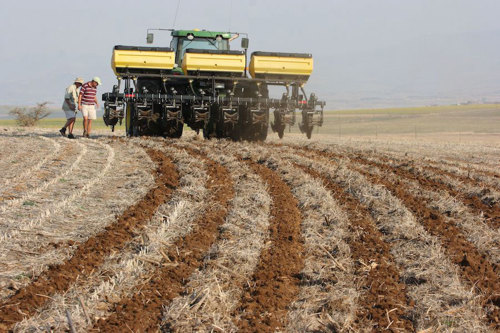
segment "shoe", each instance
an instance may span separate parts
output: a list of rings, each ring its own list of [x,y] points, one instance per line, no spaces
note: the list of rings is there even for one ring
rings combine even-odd
[[[87,136],[88,138],[88,135],[86,131],[84,131],[82,137],[86,138]]]
[[[66,137],[66,128],[62,127],[64,128],[62,128],[59,130],[60,134],[64,137]]]
[[[88,132],[85,134],[86,138],[90,138],[90,136]]]
[[[75,139],[75,137],[72,133],[68,134],[67,138],[68,137],[70,139]]]

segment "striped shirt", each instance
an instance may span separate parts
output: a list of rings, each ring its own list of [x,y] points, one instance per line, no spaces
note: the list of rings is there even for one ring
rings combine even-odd
[[[87,83],[83,84],[80,90],[81,100],[83,105],[94,105],[97,91],[97,89],[92,87],[88,81]]]

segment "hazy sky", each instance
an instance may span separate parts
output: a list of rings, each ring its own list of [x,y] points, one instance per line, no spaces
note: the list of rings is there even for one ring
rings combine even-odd
[[[377,96],[444,96],[462,98],[484,94],[500,97],[500,0],[340,0],[336,1],[256,0],[215,0],[207,1],[181,0],[175,28],[225,30],[248,32],[250,36],[250,50],[301,52],[311,52],[315,59],[315,68],[307,88],[328,100],[329,104],[342,103]],[[177,0],[149,1],[126,0],[46,1],[1,0],[0,25],[0,105],[33,103],[46,100],[61,104],[65,87],[78,75],[88,79],[95,75],[100,76],[104,83],[98,93],[109,91],[116,80],[110,67],[111,50],[114,45],[145,45],[146,28],[169,28],[173,26]],[[169,45],[169,33],[157,33],[155,37],[155,45]],[[239,40],[232,48],[239,47]]]

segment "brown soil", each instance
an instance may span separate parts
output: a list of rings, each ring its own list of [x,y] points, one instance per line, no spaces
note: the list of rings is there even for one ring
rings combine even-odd
[[[411,167],[409,162],[394,166],[389,165],[390,159],[379,157],[386,163],[372,161],[367,159],[359,153],[353,154],[352,153],[338,154],[332,152],[318,151],[313,152],[324,157],[329,158],[339,159],[347,157],[359,163],[375,167],[385,171],[407,179],[417,181],[424,189],[438,193],[442,191],[448,192],[451,196],[459,200],[473,212],[479,216],[484,216],[484,222],[494,229],[500,228],[500,208],[499,206],[482,202],[480,198],[476,196],[466,196],[461,192],[456,190],[452,185],[430,179],[420,173],[415,168]],[[449,174],[437,168],[434,171],[437,175],[447,175]],[[304,157],[311,157],[312,150],[303,150],[302,152],[306,151]]]
[[[500,173],[496,173],[488,170],[483,170],[476,167],[473,165],[480,165],[480,163],[471,163],[470,161],[462,159],[450,159],[448,158],[445,162],[445,164],[449,165],[456,166],[456,162],[464,163],[468,163],[468,168],[478,174],[480,174],[494,178],[500,178]],[[439,163],[437,162],[432,162],[435,163]]]
[[[294,165],[315,178],[320,179],[336,200],[345,210],[349,217],[351,235],[357,235],[347,239],[355,265],[356,275],[362,277],[359,286],[362,291],[359,300],[359,308],[356,321],[361,327],[365,327],[369,324],[374,323],[373,330],[386,330],[391,332],[410,331],[415,331],[406,308],[414,305],[406,295],[406,285],[400,282],[400,277],[392,255],[390,245],[382,240],[382,235],[370,215],[370,210],[345,190],[346,184],[337,184],[311,168],[296,164]]]
[[[244,289],[241,301],[234,314],[236,318],[241,312],[241,317],[237,324],[240,331],[247,332],[272,332],[284,329],[288,307],[298,294],[300,281],[300,273],[304,266],[303,262],[304,258],[303,240],[301,234],[301,214],[297,206],[298,202],[294,197],[290,189],[275,172],[260,164],[248,161],[249,166],[267,183],[273,203],[271,209],[269,232],[270,232],[270,246],[261,253],[257,267],[252,278]]]
[[[101,265],[106,257],[113,251],[120,251],[131,238],[136,234],[137,230],[142,228],[152,216],[159,205],[167,201],[173,190],[178,184],[178,174],[170,159],[160,152],[153,150],[146,151],[157,166],[155,177],[155,187],[148,192],[141,200],[129,208],[101,233],[89,239],[78,247],[73,256],[63,264],[52,266],[28,286],[20,290],[0,306],[0,331],[10,329],[15,323],[20,321],[25,317],[32,315],[49,300],[52,294],[64,292],[80,276],[87,276]]]
[[[484,307],[487,313],[490,324],[496,329],[500,329],[500,296],[498,292],[500,289],[500,281],[499,277],[496,273],[494,267],[487,259],[485,255],[480,253],[474,245],[468,241],[458,227],[451,221],[446,222],[444,216],[434,209],[428,208],[425,202],[412,195],[405,189],[405,185],[401,183],[392,183],[385,178],[376,175],[372,175],[363,168],[357,167],[356,170],[361,173],[373,183],[383,185],[396,197],[401,200],[406,207],[411,210],[417,219],[417,221],[423,225],[426,231],[440,239],[443,247],[453,263],[454,263],[462,270],[462,278],[471,285],[475,287],[483,298]],[[379,163],[371,162],[359,156],[357,157],[351,157],[351,161],[358,164],[367,165],[374,165],[388,172],[392,172],[400,176],[408,176],[409,173],[399,168],[395,168]],[[328,153],[314,151],[324,156],[337,158],[341,157]],[[428,181],[434,186],[436,186],[435,183]]]
[[[135,332],[157,332],[162,318],[163,306],[176,297],[184,290],[186,282],[195,269],[201,266],[205,255],[217,238],[218,234],[218,227],[222,225],[227,214],[230,201],[234,197],[233,185],[229,173],[224,167],[195,151],[185,149],[205,160],[209,177],[207,184],[212,203],[202,217],[196,222],[192,232],[176,241],[166,252],[168,259],[163,262],[160,268],[156,270],[150,280],[137,288],[140,292],[131,297],[120,301],[109,318],[98,321],[93,328],[102,332],[123,332],[131,330]],[[163,329],[169,331],[168,324]]]
[[[462,170],[466,170],[469,176],[464,176],[452,171],[445,170],[441,168],[430,165],[422,165],[423,168],[449,176],[449,177],[457,179],[465,183],[472,185],[476,185],[487,186],[487,184],[483,184],[478,181],[470,177],[470,172],[472,169],[475,173],[480,174],[494,178],[500,178],[500,175],[496,174],[496,173],[484,170],[480,170],[472,168],[461,168]],[[414,163],[414,160],[408,159],[407,162],[410,163]]]
[[[486,222],[496,228],[500,227],[500,208],[496,207],[487,207],[489,214],[484,212],[481,208],[477,207],[480,205],[487,206],[481,202],[478,197],[466,197],[458,191],[455,190],[451,185],[431,180],[420,174],[411,168],[407,170],[401,165],[394,167],[381,163],[372,162],[358,156],[354,159],[364,164],[376,167],[386,172],[395,174],[399,177],[417,181],[425,189],[438,193],[441,191],[448,191],[450,195],[460,200],[474,212],[478,215],[484,214]],[[494,271],[498,274],[498,268],[496,264],[490,263]],[[426,200],[427,205],[432,207],[432,202],[431,198]],[[487,259],[487,254],[481,254],[483,258]]]
[[[465,205],[471,209],[475,214],[479,215],[483,214],[485,222],[491,227],[495,229],[500,228],[500,206],[496,203],[491,202],[487,203],[483,202],[479,196],[466,195],[456,190],[453,185],[442,182],[429,179],[414,168],[411,161],[404,162],[395,166],[391,166],[387,164],[391,161],[386,158],[381,158],[384,163],[379,163],[368,160],[356,154],[356,158],[366,164],[375,166],[394,173],[400,174],[406,178],[416,180],[426,189],[437,192],[441,190],[445,190],[452,196],[460,200]],[[472,185],[480,185],[478,182],[472,179],[465,177],[430,166],[422,167],[429,170],[438,175],[448,176],[456,179],[464,183]]]

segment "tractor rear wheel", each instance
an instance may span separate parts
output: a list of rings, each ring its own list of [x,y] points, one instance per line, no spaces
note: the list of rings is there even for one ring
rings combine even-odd
[[[126,136],[133,136],[133,129],[132,122],[135,116],[134,117],[135,110],[131,104],[129,103],[127,103],[126,112],[125,122]]]
[[[280,111],[276,110],[274,112],[274,119],[273,130],[277,132],[280,139],[282,139],[284,136],[284,131],[286,126],[283,121]]]

